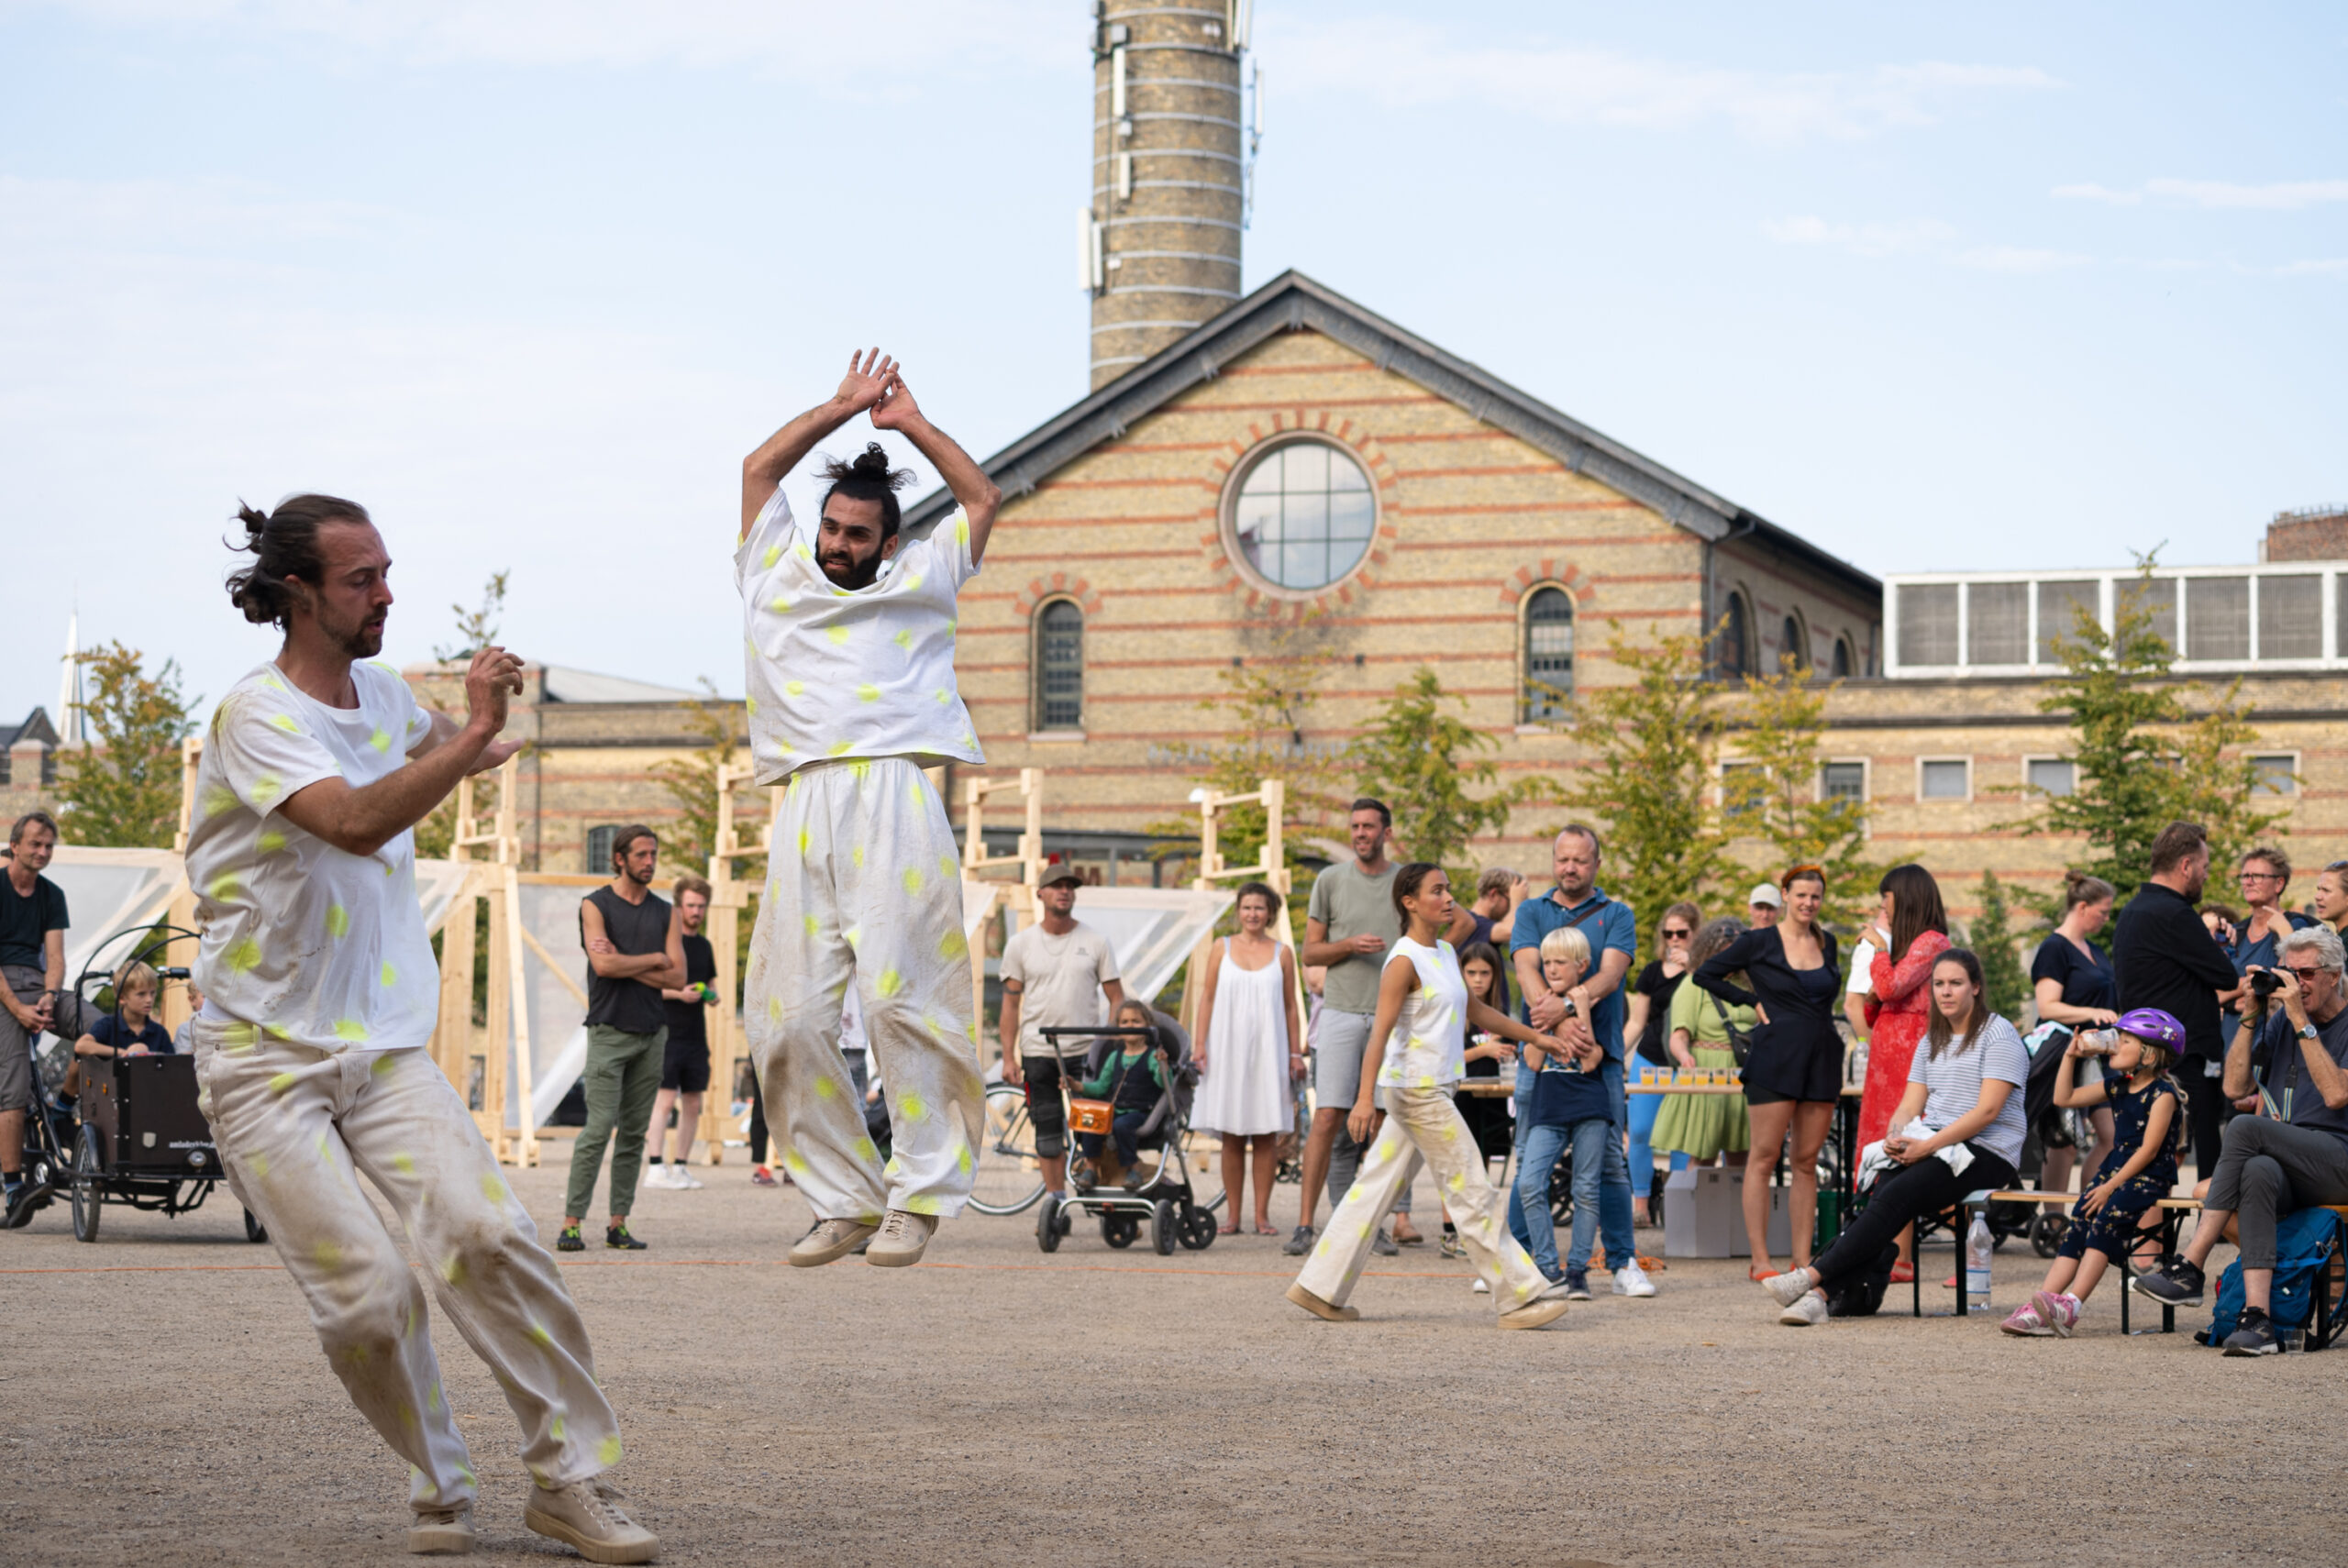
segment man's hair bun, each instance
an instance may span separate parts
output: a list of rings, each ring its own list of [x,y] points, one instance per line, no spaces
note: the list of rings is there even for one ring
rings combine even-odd
[[[888,454],[878,442],[870,444],[850,462],[826,457],[823,471],[828,482],[825,502],[836,493],[854,500],[873,501],[880,505],[883,539],[896,536],[902,515],[895,491],[913,482],[915,476],[911,469],[892,469]]]

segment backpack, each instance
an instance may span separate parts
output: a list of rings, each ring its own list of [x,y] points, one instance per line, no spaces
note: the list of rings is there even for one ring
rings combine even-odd
[[[2276,1331],[2285,1335],[2307,1330],[2310,1324],[2313,1296],[2325,1271],[2340,1254],[2341,1217],[2329,1208],[2298,1209],[2279,1218],[2276,1226],[2276,1259],[2268,1312]],[[2217,1345],[2236,1331],[2244,1303],[2242,1264],[2238,1256],[2221,1274],[2210,1327],[2193,1337],[2201,1344]]]
[[[1829,1314],[1833,1318],[1866,1317],[1877,1313],[1889,1286],[1890,1275],[1898,1260],[1897,1243],[1888,1243],[1871,1264],[1830,1286],[1825,1293]]]

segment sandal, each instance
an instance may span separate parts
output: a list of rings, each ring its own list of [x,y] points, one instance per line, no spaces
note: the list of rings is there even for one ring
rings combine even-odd
[[[1776,1270],[1749,1265],[1748,1272],[1749,1280],[1758,1283],[1775,1277]]]
[[[1895,1263],[1888,1275],[1888,1284],[1900,1284],[1912,1283],[1915,1277],[1913,1265],[1904,1263]]]
[[[1638,1254],[1636,1260],[1638,1266],[1645,1272],[1650,1273],[1664,1272],[1667,1270],[1667,1265],[1662,1259],[1644,1254]]]
[[[1260,1223],[1254,1228],[1253,1234],[1261,1237],[1278,1237],[1280,1233],[1277,1228],[1271,1225]]]

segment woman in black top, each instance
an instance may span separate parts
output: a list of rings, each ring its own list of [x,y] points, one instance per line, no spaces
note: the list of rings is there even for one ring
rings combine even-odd
[[[1790,1126],[1793,1135],[1789,1206],[1794,1268],[1809,1266],[1815,1223],[1818,1154],[1828,1132],[1844,1077],[1842,1040],[1833,1021],[1840,991],[1835,939],[1817,921],[1825,884],[1819,867],[1791,868],[1780,881],[1786,907],[1778,923],[1749,932],[1695,970],[1694,983],[1726,1002],[1755,1007],[1759,1021],[1742,1075],[1753,1134],[1743,1199],[1755,1279],[1768,1275],[1767,1184],[1755,1176],[1770,1169]],[[1736,987],[1729,977],[1743,970],[1752,989]]]
[[[1666,1040],[1672,999],[1686,977],[1689,946],[1701,918],[1697,905],[1683,901],[1669,905],[1657,923],[1658,959],[1649,962],[1637,977],[1628,999],[1623,1035],[1642,1063],[1662,1068],[1673,1066]],[[1654,1171],[1651,1137],[1663,1104],[1662,1095],[1630,1096],[1629,1167],[1632,1179],[1634,1225],[1649,1225]],[[1688,1162],[1683,1153],[1672,1156],[1672,1169],[1683,1168]]]
[[[2030,971],[2039,1021],[2074,1029],[2116,1024],[2116,986],[2111,963],[2105,951],[2091,940],[2109,922],[2116,890],[2105,880],[2073,870],[2066,874],[2062,919],[2038,948]],[[2061,1110],[2050,1110],[2038,1129],[2045,1156],[2040,1186],[2049,1191],[2067,1190],[2077,1154]],[[2096,1171],[2114,1145],[2115,1125],[2111,1106],[2103,1103],[2088,1112],[2096,1141],[2086,1168]],[[2090,1066],[2100,1076],[2096,1057],[2080,1058],[2083,1083],[2097,1081],[2085,1074]]]

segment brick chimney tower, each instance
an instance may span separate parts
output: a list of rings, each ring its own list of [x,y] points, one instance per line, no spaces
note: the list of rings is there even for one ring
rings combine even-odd
[[[1080,221],[1080,280],[1091,293],[1091,385],[1097,389],[1154,355],[1238,299],[1249,138],[1243,132],[1241,57],[1246,50],[1252,0],[1097,0],[1093,45],[1095,63],[1091,201]]]

